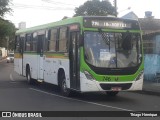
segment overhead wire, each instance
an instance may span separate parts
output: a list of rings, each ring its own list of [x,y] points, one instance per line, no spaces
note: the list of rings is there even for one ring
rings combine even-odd
[[[25,9],[30,9],[28,8],[34,9],[38,9],[53,10],[74,10],[78,5],[66,3],[59,2],[51,0],[40,0],[43,2],[47,4],[52,4],[52,6],[48,5],[47,6],[45,5],[46,6],[42,5],[41,6],[35,5],[30,5],[15,3],[11,4],[10,6],[14,8]],[[54,4],[55,7],[53,7]]]
[[[55,6],[57,7],[45,6],[41,6],[33,5],[19,4],[16,3],[10,6],[13,6],[11,7],[24,9],[27,8],[40,9],[54,10],[58,10],[56,9],[61,10],[72,10],[75,8],[67,7],[61,7],[57,6],[59,7]]]
[[[41,0],[44,2],[54,4],[64,5],[73,6],[78,6],[75,4],[71,4],[59,2],[51,0]]]

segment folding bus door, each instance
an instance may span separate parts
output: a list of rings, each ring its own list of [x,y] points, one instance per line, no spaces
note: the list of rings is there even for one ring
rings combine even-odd
[[[70,54],[69,52],[70,56],[69,54],[70,58],[70,86],[71,88],[76,90],[80,90],[80,77],[79,73],[80,75],[79,71],[80,73],[79,56],[79,49],[78,51],[79,47],[79,32],[70,32]]]
[[[37,56],[38,69],[37,67],[38,70],[38,78],[39,80],[43,80],[44,78],[44,74],[43,70],[44,72],[43,63],[43,55],[44,45],[45,35],[44,34],[42,35],[38,35],[38,42],[37,40],[38,44],[37,43],[38,47],[37,45],[38,57]]]

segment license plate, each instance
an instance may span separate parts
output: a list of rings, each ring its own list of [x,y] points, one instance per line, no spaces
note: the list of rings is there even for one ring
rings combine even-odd
[[[121,91],[123,89],[120,87],[112,87],[111,90],[114,91]]]

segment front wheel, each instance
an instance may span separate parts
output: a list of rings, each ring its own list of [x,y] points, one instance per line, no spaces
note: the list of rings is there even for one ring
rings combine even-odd
[[[67,88],[65,75],[64,74],[60,76],[60,82],[61,80],[60,85],[62,95],[66,96],[70,96],[71,95],[71,91]]]
[[[107,96],[112,96],[112,97],[116,96],[119,92],[120,91],[106,91]]]

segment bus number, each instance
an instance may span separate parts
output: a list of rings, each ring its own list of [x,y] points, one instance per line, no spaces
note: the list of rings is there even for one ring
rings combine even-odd
[[[103,76],[103,81],[111,81],[111,78],[106,76],[104,78]]]

